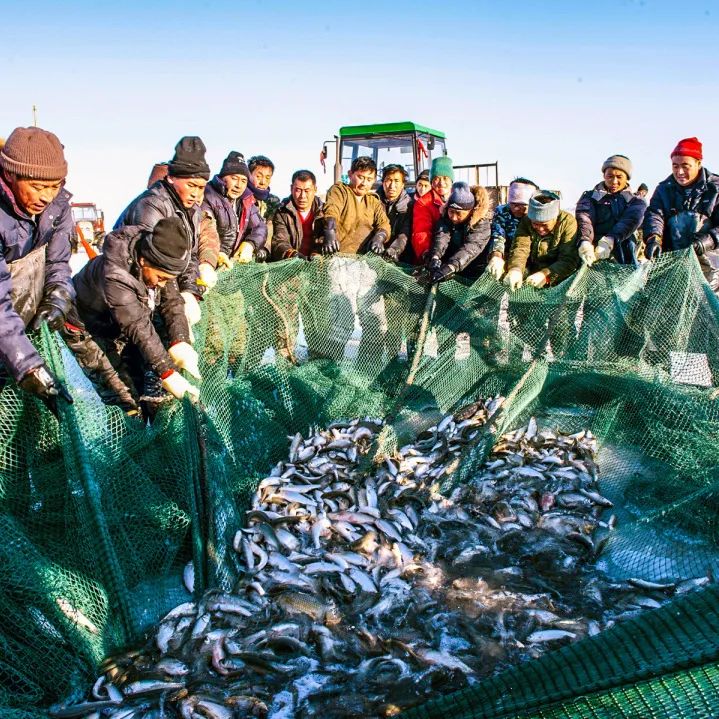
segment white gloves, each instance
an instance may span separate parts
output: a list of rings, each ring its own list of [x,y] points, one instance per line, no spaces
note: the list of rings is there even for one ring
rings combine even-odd
[[[230,271],[233,267],[233,262],[227,254],[223,252],[219,252],[218,257],[217,269],[219,270],[223,266]]]
[[[184,291],[180,293],[184,300],[185,305],[184,312],[190,326],[191,327],[199,322],[201,318],[201,312],[198,300],[191,292]]]
[[[547,283],[547,277],[545,273],[541,271],[539,271],[528,276],[526,279],[527,284],[531,286],[536,288],[540,288],[544,287]]]
[[[216,271],[209,263],[204,262],[199,264],[199,269],[200,281],[209,289],[213,288],[217,283],[218,279]]]
[[[197,379],[201,380],[198,364],[198,354],[191,345],[186,342],[178,342],[169,348],[168,353],[175,365],[184,370]]]
[[[249,242],[242,242],[239,247],[239,251],[237,261],[240,264],[244,264],[249,263],[252,261],[254,254],[254,246]]]
[[[609,259],[614,246],[614,240],[610,237],[605,236],[600,239],[595,249],[595,255],[597,260],[602,260]]]
[[[580,259],[590,268],[597,258],[596,256],[594,247],[591,242],[584,240],[579,245],[578,252]]]
[[[199,399],[199,389],[186,380],[180,373],[174,371],[162,380],[162,387],[176,398],[180,400],[187,393],[193,401]]]
[[[523,272],[516,268],[511,268],[507,273],[504,278],[504,284],[508,285],[511,291],[513,291],[521,287],[523,282]]]
[[[492,256],[487,266],[486,271],[491,275],[499,282],[504,272],[505,263],[502,257],[496,256]]]

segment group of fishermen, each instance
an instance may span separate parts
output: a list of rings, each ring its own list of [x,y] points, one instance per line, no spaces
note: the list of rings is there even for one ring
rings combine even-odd
[[[44,325],[60,332],[104,398],[131,413],[138,412],[141,398],[199,396],[198,387],[180,372],[201,380],[192,327],[201,319],[203,294],[217,283],[220,270],[251,261],[309,260],[316,256],[369,253],[417,267],[416,275],[433,284],[456,276],[472,279],[486,272],[515,291],[525,283],[537,289],[562,282],[583,263],[609,260],[628,265],[656,258],[661,252],[693,248],[712,290],[719,290],[719,178],[702,166],[702,144],[695,138],[682,139],[671,153],[671,175],[657,186],[647,207],[645,187],[631,191],[632,162],[624,155],[612,155],[601,165],[602,180],[579,198],[574,216],[560,208],[560,196],[525,178],[516,178],[508,188],[508,202],[491,211],[486,189],[455,181],[450,157],[437,157],[416,179],[411,195],[407,188],[407,172],[402,165],[383,166],[377,191],[378,169],[372,157],[356,157],[345,182],[334,184],[321,202],[314,173],[301,169],[292,176],[289,196],[282,201],[269,191],[275,165],[261,154],[246,161],[240,152],[230,152],[213,178],[205,158],[206,147],[199,137],[182,137],[171,161],[154,166],[147,189],[130,203],[103,242],[103,251],[72,277],[69,261],[75,231],[65,182],[67,167],[62,144],[52,132],[33,127],[14,129],[0,153],[0,384],[12,380],[56,411],[58,398],[72,402],[70,394],[41,358],[27,335]]]

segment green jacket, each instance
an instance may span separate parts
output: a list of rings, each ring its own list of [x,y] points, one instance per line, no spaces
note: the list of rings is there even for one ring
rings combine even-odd
[[[523,217],[518,225],[516,234],[511,246],[507,269],[518,269],[527,275],[542,271],[547,275],[549,284],[556,284],[565,279],[577,269],[579,259],[575,243],[575,238],[577,231],[577,223],[573,215],[565,211],[560,211],[555,227],[549,235],[541,237],[535,232],[528,217]]]
[[[323,218],[334,218],[337,230],[337,236],[340,243],[340,251],[344,253],[363,253],[365,243],[376,231],[383,229],[386,233],[388,240],[391,234],[391,226],[380,198],[373,191],[359,199],[347,184],[337,183],[328,190],[325,203],[321,212]]]

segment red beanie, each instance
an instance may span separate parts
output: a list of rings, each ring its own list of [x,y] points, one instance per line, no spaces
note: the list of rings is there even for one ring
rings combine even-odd
[[[685,156],[694,158],[698,160],[703,160],[702,148],[702,144],[696,137],[681,139],[672,152],[670,157],[679,156]]]

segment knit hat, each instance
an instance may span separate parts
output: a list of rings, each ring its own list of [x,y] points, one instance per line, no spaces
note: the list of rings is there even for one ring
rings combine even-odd
[[[703,159],[702,144],[696,137],[681,139],[672,152],[670,157],[679,156],[685,156],[694,158],[701,161]]]
[[[152,231],[144,234],[140,246],[140,255],[153,267],[172,274],[178,275],[185,271],[190,261],[190,251],[191,245],[183,221],[178,217],[172,217],[159,220]]]
[[[225,159],[219,174],[220,178],[227,175],[242,175],[249,179],[250,175],[249,169],[242,154],[232,150]]]
[[[602,166],[602,173],[603,173],[610,168],[616,169],[622,171],[626,174],[628,179],[631,179],[632,169],[632,163],[626,156],[618,154],[617,155],[613,155],[606,159]]]
[[[420,172],[418,176],[416,181],[418,182],[421,180],[430,181],[430,171],[426,169]]]
[[[453,161],[447,156],[438,156],[432,162],[430,176],[431,180],[439,176],[444,176],[448,177],[454,182],[454,178]]]
[[[514,181],[509,185],[508,196],[508,203],[517,204],[529,204],[530,199],[537,191],[535,186],[526,183]]]
[[[540,190],[535,196],[531,198],[528,204],[528,217],[530,221],[543,222],[547,222],[558,218],[560,207],[559,196],[555,193],[548,190]]]
[[[64,147],[53,133],[37,127],[24,128],[20,127],[13,130],[0,153],[0,165],[6,171],[24,179],[29,179],[51,181],[63,180],[67,174],[67,164],[63,151]]]
[[[206,148],[203,142],[199,137],[193,136],[185,136],[176,144],[174,157],[168,164],[168,174],[173,177],[182,178],[198,177],[209,180],[210,174],[210,169],[205,159]]]
[[[468,184],[464,182],[457,182],[453,184],[450,196],[447,203],[447,209],[466,210],[470,210],[474,208],[475,204],[475,198]]]
[[[638,187],[637,189],[638,193],[640,191],[644,191],[648,192],[649,188],[648,187],[645,183],[641,183]]]

